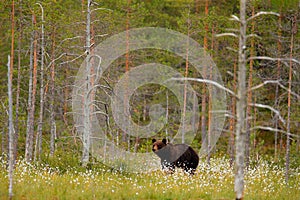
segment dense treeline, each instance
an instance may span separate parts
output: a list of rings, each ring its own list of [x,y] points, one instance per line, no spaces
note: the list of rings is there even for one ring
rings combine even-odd
[[[40,137],[42,146],[41,155],[63,151],[80,153],[81,143],[72,119],[71,97],[75,75],[86,55],[86,1],[47,0],[42,2],[33,1],[15,0],[14,33],[13,82],[13,95],[14,117],[18,156],[24,156],[29,115],[32,110],[32,103],[35,104],[34,114],[32,120],[33,140],[35,151]],[[299,151],[300,105],[299,42],[300,38],[298,25],[300,19],[298,1],[276,0],[253,0],[248,3],[247,18],[261,11],[280,13],[278,15],[261,15],[248,23],[247,33],[252,34],[248,41],[248,70],[247,81],[249,89],[263,83],[263,87],[253,90],[248,100],[249,105],[257,104],[269,106],[250,106],[247,110],[249,136],[248,143],[252,153],[268,152],[272,155],[285,152],[288,114],[290,119],[289,126],[293,153]],[[144,0],[146,1],[93,1],[91,7],[91,43],[97,45],[112,35],[131,28],[152,26],[172,29],[190,36],[207,49],[221,73],[225,86],[236,91],[236,74],[238,38],[219,35],[228,32],[235,34],[239,24],[229,19],[231,15],[239,16],[239,4],[237,0],[207,1],[195,0],[175,1]],[[147,85],[136,92],[130,101],[132,118],[137,124],[144,125],[149,122],[149,105],[168,100],[169,120],[168,125],[159,133],[159,137],[164,137],[167,130],[171,138],[176,132],[179,121],[177,115],[181,112],[175,97],[165,88],[154,85]],[[2,0],[0,6],[1,14],[1,66],[0,70],[1,82],[0,90],[1,96],[1,152],[6,154],[8,146],[8,121],[7,70],[7,55],[10,55],[12,34],[11,28],[12,22],[11,2]],[[112,88],[127,67],[131,68],[144,63],[155,62],[169,65],[184,74],[186,70],[186,61],[167,52],[144,50],[130,53],[116,60],[100,82]],[[114,140],[132,151],[149,152],[149,141],[145,139],[127,138],[121,134],[111,118],[109,126],[103,129],[113,131]],[[229,117],[226,122],[221,140],[217,147],[224,153],[232,154],[233,142],[232,138],[235,122]],[[202,104],[206,102],[206,110],[203,114],[207,127],[209,122],[209,97],[197,94],[200,109]],[[42,135],[38,135],[38,129],[42,97],[44,101],[42,117]],[[233,97],[227,99],[228,113],[234,114]],[[194,146],[201,147],[201,129],[200,124]],[[199,77],[192,65],[188,70],[188,77]],[[292,68],[291,91],[290,104],[288,101],[290,68]],[[34,101],[29,97],[31,84],[35,84]],[[203,84],[190,83],[199,91],[205,91]],[[41,77],[42,55],[43,57],[43,93],[40,92],[42,82]],[[42,24],[44,28],[44,44],[42,44]],[[102,126],[108,125],[105,117]],[[250,59],[250,57],[260,57],[260,59]],[[98,96],[103,97],[100,91]],[[41,5],[44,11],[42,14]]]
[[[15,161],[23,157],[27,163],[41,161],[48,163],[62,156],[66,163],[70,159],[87,167],[92,160],[108,161],[113,160],[112,168],[129,169],[132,161],[143,171],[145,163],[136,153],[151,152],[151,138],[167,137],[167,141],[189,143],[196,149],[200,149],[200,156],[206,155],[206,161],[209,166],[211,157],[220,153],[229,157],[230,167],[235,162],[235,187],[236,199],[242,199],[244,192],[244,167],[250,167],[250,157],[254,162],[259,160],[263,155],[272,157],[275,162],[285,161],[285,182],[288,183],[290,166],[299,166],[300,129],[300,47],[300,33],[299,29],[300,13],[300,2],[296,0],[223,0],[219,1],[207,0],[151,0],[137,1],[127,0],[95,1],[47,0],[42,2],[27,0],[6,1],[2,0],[0,5],[1,27],[0,46],[1,64],[0,106],[1,154],[8,155],[9,196],[12,197],[13,175]],[[200,72],[193,56],[195,41],[203,47],[203,60]],[[129,30],[143,27],[159,27],[170,30],[156,34]],[[174,34],[171,30],[175,30],[194,40],[174,41],[177,37],[165,37],[164,33]],[[101,56],[97,55],[98,44],[103,44],[116,34],[121,32],[111,45],[101,49]],[[227,91],[226,106],[218,96],[226,96],[212,87]],[[169,88],[166,82],[173,81],[176,76],[177,91]],[[106,68],[107,62],[119,52],[123,53]],[[154,49],[138,49],[139,43],[147,44]],[[220,72],[215,70],[207,56],[211,57]],[[219,143],[215,144],[220,129],[222,133]],[[137,81],[146,81],[145,85],[135,85]],[[225,125],[220,127],[224,115],[226,116]],[[147,129],[147,127],[158,127],[163,124],[161,129]],[[172,73],[172,78],[161,82]],[[217,78],[219,72],[224,82]],[[150,30],[164,30],[158,28]],[[141,34],[133,36],[136,32]]]

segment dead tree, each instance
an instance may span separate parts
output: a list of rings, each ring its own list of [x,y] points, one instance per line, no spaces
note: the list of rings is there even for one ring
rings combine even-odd
[[[36,95],[37,75],[37,45],[36,32],[33,30],[32,34],[30,50],[30,71],[29,86],[28,107],[28,113],[27,122],[26,137],[25,158],[27,162],[31,162],[32,161],[33,153],[33,149],[34,129],[34,123],[35,103]],[[36,19],[34,14],[32,14],[33,27],[36,23]]]
[[[34,156],[34,160],[38,159],[39,161],[42,150],[42,130],[43,126],[44,102],[44,52],[44,11],[43,7],[40,3],[36,3],[40,6],[42,13],[41,18],[42,22],[41,29],[41,59],[40,78],[40,104],[39,119],[36,138],[36,143]]]
[[[239,21],[240,27],[239,37],[238,66],[238,74],[237,91],[236,114],[236,129],[235,133],[236,141],[235,139],[236,159],[235,186],[234,186],[236,194],[236,199],[243,199],[244,185],[244,169],[245,135],[245,121],[247,101],[246,100],[246,52],[246,29],[247,25],[246,16],[246,0],[240,0],[240,17]]]
[[[13,116],[13,106],[12,87],[13,67],[14,44],[14,13],[15,15],[14,1],[12,1],[12,12],[11,16],[12,16],[11,20],[12,26],[11,31],[11,52],[12,60],[11,60],[9,55],[8,57],[8,65],[7,63],[8,71],[7,75],[8,77],[8,92],[9,112],[9,116],[8,124],[9,124],[8,128],[9,134],[8,133],[9,146],[9,150],[8,148],[9,154],[9,167],[8,165],[9,187],[8,191],[9,193],[9,198],[12,199],[13,195],[13,182],[14,162],[14,137]]]
[[[91,83],[91,62],[90,64],[91,57],[90,52],[91,54],[91,28],[90,30],[91,22],[91,0],[87,0],[87,8],[86,29],[86,55],[87,55],[85,63],[85,84],[83,100],[83,113],[84,119],[83,128],[82,139],[83,147],[81,163],[85,166],[89,161],[90,138],[91,130],[91,121],[90,117],[91,115],[90,104],[91,106],[90,92],[92,88]]]

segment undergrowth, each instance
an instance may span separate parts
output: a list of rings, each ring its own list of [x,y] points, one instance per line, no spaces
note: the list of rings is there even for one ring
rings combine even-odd
[[[117,171],[98,163],[92,164],[87,168],[83,168],[78,164],[74,165],[73,161],[64,161],[63,158],[57,158],[51,161],[34,164],[28,164],[23,159],[17,160],[14,176],[14,199],[208,199],[234,199],[234,169],[229,166],[229,161],[226,157],[211,158],[211,166],[207,165],[204,160],[200,162],[195,176],[191,177],[179,170],[173,175],[167,175],[160,171],[151,171],[139,174],[128,173]],[[287,185],[284,180],[284,167],[273,162],[260,159],[252,164],[246,173],[245,180],[245,199],[283,199],[296,200],[300,199],[300,167],[291,168],[289,182]],[[7,193],[8,189],[8,179],[6,158],[2,156],[0,159],[0,199],[8,199]]]

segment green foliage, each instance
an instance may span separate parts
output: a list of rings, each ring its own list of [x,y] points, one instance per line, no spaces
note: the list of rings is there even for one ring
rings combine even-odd
[[[70,199],[74,196],[81,199],[126,198],[130,197],[138,199],[197,199],[233,198],[231,173],[227,174],[225,182],[208,177],[208,173],[214,174],[212,169],[202,168],[197,177],[200,181],[207,181],[203,188],[198,187],[201,183],[194,179],[190,182],[183,175],[178,178],[170,177],[172,189],[168,188],[166,182],[162,182],[156,177],[163,176],[160,172],[150,173],[137,178],[131,175],[125,177],[98,162],[92,158],[88,168],[94,170],[94,182],[89,178],[85,184],[84,174],[74,172],[86,172],[79,162],[82,146],[76,129],[73,125],[71,110],[71,91],[77,71],[84,58],[85,42],[86,1],[60,0],[53,0],[35,1],[16,1],[15,50],[13,92],[15,102],[17,83],[17,53],[18,37],[21,36],[21,74],[18,157],[24,156],[27,112],[30,37],[34,29],[38,36],[38,47],[40,51],[41,24],[45,25],[45,108],[43,128],[43,153],[41,162],[31,168],[36,171],[21,175],[19,170],[16,175],[21,181],[16,181],[16,197],[29,199],[41,197],[43,199]],[[111,0],[107,1],[96,1],[92,6],[92,25],[95,32],[95,46],[108,37],[125,30],[127,25],[131,28],[152,26],[169,28],[188,35],[203,46],[205,36],[208,41],[208,51],[222,75],[224,84],[233,91],[233,67],[237,62],[238,39],[233,37],[215,37],[219,33],[232,32],[237,33],[238,23],[229,20],[231,15],[239,16],[239,2],[235,0],[227,0],[209,1],[209,15],[205,16],[205,1],[177,0],[159,0],[131,1],[129,6],[127,0]],[[251,10],[254,5],[255,12],[266,11],[282,13],[281,26],[277,16],[264,15],[255,19],[255,27],[253,32],[249,21],[247,31],[260,37],[254,37],[254,56],[290,58],[291,17],[299,11],[299,0],[254,0],[248,3],[247,14],[248,18],[252,15]],[[150,106],[159,103],[166,109],[167,94],[169,117],[167,125],[154,137],[161,138],[166,137],[166,130],[171,138],[177,133],[180,122],[181,109],[175,96],[169,89],[153,84],[149,84],[137,89],[130,101],[132,120],[139,125],[147,125],[150,120],[148,113]],[[11,1],[0,0],[0,54],[1,58],[0,65],[0,130],[4,135],[0,140],[3,147],[7,149],[7,111],[7,57],[10,53],[11,29]],[[285,190],[283,186],[274,182],[276,172],[269,171],[258,179],[248,179],[254,183],[246,188],[250,199],[292,199],[291,193],[298,193],[294,190]],[[152,49],[144,49],[128,53],[130,69],[145,63],[159,63],[170,66],[182,74],[185,74],[185,60],[171,53]],[[56,151],[54,157],[49,157],[50,124],[49,119],[49,97],[50,67],[53,54],[55,61],[55,82],[54,107],[57,132]],[[267,131],[251,131],[252,156],[258,158],[267,153],[271,158],[274,153],[274,133]],[[253,85],[258,85],[264,81],[277,79],[277,61],[255,60],[253,66]],[[102,85],[113,87],[125,72],[126,55],[124,55],[114,62],[102,75],[107,79],[99,81]],[[268,85],[253,92],[253,102],[274,106],[276,85]],[[274,126],[274,114],[267,109],[259,108],[252,111],[254,125]],[[298,97],[292,97],[291,133],[299,135],[300,107]],[[110,117],[110,135],[106,136],[117,144],[117,139],[121,148],[127,149],[129,141],[122,141],[122,132]],[[278,109],[283,117],[287,119],[287,90],[278,88]],[[217,145],[215,154],[227,154],[229,135],[225,130]],[[295,168],[300,165],[299,150],[296,146],[297,138],[293,138],[291,150],[291,166]],[[288,84],[288,62],[281,62],[279,73],[280,83],[287,88]],[[151,138],[141,138],[136,152],[151,152]],[[294,64],[292,90],[299,95],[299,64]],[[293,52],[295,59],[299,60],[299,53],[300,30],[294,36],[295,48]],[[108,92],[101,90],[96,93],[98,99],[110,105]],[[5,170],[0,171],[0,195],[4,194],[6,177]],[[201,133],[200,126],[192,146],[198,149],[201,147]],[[194,88],[201,92],[197,93],[198,103],[202,100],[201,90],[207,85],[191,83]],[[188,71],[188,77],[198,78],[202,76],[190,65]],[[268,188],[262,181],[266,179],[275,186],[271,193],[262,193]],[[279,152],[278,166],[283,167],[285,153],[282,148]],[[38,116],[40,94],[37,93],[35,120]],[[41,10],[37,3],[41,3],[44,9],[45,21],[41,22]],[[186,181],[183,185],[185,191],[181,193],[181,188],[174,185],[181,180]],[[135,138],[129,138],[130,150],[134,152]],[[31,20],[34,12],[38,23],[33,27]],[[105,133],[109,132],[103,119],[101,127]],[[133,182],[129,179],[134,179],[141,188],[135,187],[131,190]],[[43,165],[48,169],[53,170],[53,174],[42,171]],[[286,126],[280,122],[278,129],[285,130]],[[38,71],[40,66],[40,53],[38,51]],[[36,174],[40,172],[45,173],[45,178]],[[198,185],[190,188],[194,180]],[[81,181],[79,185],[73,181],[77,179]],[[251,36],[246,44],[250,47]],[[294,178],[295,186],[300,179]],[[163,39],[158,37],[154,39],[158,42]],[[39,182],[35,182],[33,177],[38,177]],[[281,49],[279,53],[278,41],[280,41]],[[286,139],[283,135],[283,148]],[[229,95],[228,102],[233,99]],[[208,116],[208,112],[200,114]],[[48,193],[41,193],[50,189]],[[39,91],[39,80],[37,86]]]

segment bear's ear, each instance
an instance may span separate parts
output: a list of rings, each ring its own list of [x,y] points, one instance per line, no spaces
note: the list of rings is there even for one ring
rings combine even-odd
[[[156,139],[152,139],[152,143],[155,143],[156,141]]]
[[[167,144],[167,142],[165,138],[161,141],[165,144]]]

